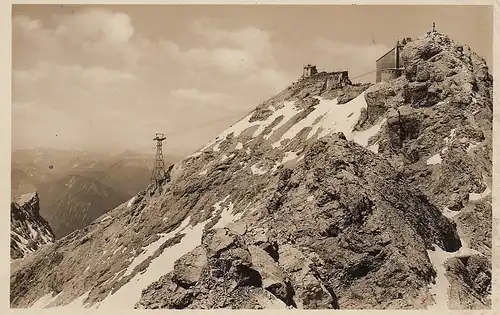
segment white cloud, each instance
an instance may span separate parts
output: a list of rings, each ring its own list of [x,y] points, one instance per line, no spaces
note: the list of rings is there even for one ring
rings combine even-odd
[[[169,41],[162,41],[160,44],[166,57],[165,62],[175,63],[182,66],[183,69],[197,69],[196,71],[205,69],[216,70],[223,74],[230,75],[245,75],[258,70],[261,65],[250,52],[243,49],[224,46],[209,48],[202,46],[182,50],[176,43]]]
[[[256,60],[260,61],[273,59],[273,50],[272,35],[265,31],[252,26],[248,26],[240,29],[223,29],[215,27],[204,21],[195,21],[193,24],[193,28],[195,32],[208,40],[211,45],[219,45],[239,48],[250,53]]]
[[[222,102],[227,101],[228,95],[220,93],[202,92],[195,88],[188,88],[186,89],[178,89],[171,91],[170,96],[175,98],[189,101],[193,102],[206,103],[218,103]]]
[[[22,30],[27,32],[42,28],[42,24],[40,20],[34,20],[26,16],[22,15],[18,16],[15,16],[12,21],[13,27],[18,27]]]
[[[55,30],[55,34],[62,35],[68,35],[76,40],[93,41],[108,43],[121,43],[128,42],[135,33],[135,29],[130,18],[127,14],[120,12],[114,12],[103,9],[87,9],[89,10],[79,11],[73,14],[58,15],[54,16],[57,26]]]
[[[111,107],[120,107],[125,102],[131,102],[141,89],[143,85],[141,80],[130,73],[96,66],[86,67],[78,64],[70,65],[59,65],[51,63],[41,62],[35,67],[27,70],[13,70],[12,100],[16,102],[31,102],[43,104],[44,109],[51,108],[76,114],[83,109],[98,114]],[[80,119],[76,115],[75,120]]]
[[[142,47],[142,39],[135,36],[135,29],[130,17],[125,13],[93,8],[69,13],[52,15],[53,27],[45,26],[38,20],[22,15],[13,17],[13,32],[20,31],[22,33],[13,35],[18,45],[24,43],[36,48],[28,52],[24,51],[19,53],[25,55],[29,54],[31,59],[35,59],[57,63],[77,63],[97,65],[106,64],[107,67],[121,68],[125,67],[130,68],[135,66],[140,56]]]
[[[187,41],[178,41],[174,38],[162,39],[150,39],[137,32],[131,18],[126,14],[94,9],[60,15],[47,22],[24,17],[15,18],[14,32],[16,42],[14,54],[17,60],[13,63],[13,101],[17,103],[15,113],[18,137],[32,142],[32,134],[19,131],[22,125],[31,125],[40,132],[40,143],[52,141],[53,133],[75,126],[80,129],[66,135],[64,139],[76,139],[80,136],[89,138],[89,142],[106,142],[102,139],[93,140],[94,131],[99,130],[107,135],[127,133],[127,141],[137,141],[145,135],[168,126],[168,132],[187,128],[185,124],[195,126],[227,116],[252,109],[265,98],[274,94],[293,80],[279,69],[276,60],[276,43],[271,40],[271,34],[250,26],[229,31],[206,24],[202,30],[193,30],[200,40],[193,42],[194,36]],[[210,133],[237,118],[232,118],[217,125],[204,127],[197,136],[210,138]],[[122,126],[137,122],[138,115],[144,123],[139,137],[136,130],[124,130]],[[186,145],[184,140],[179,140],[177,145]],[[110,119],[121,123],[110,125]]]
[[[164,40],[159,43],[166,57],[167,62],[181,63],[184,68],[212,69],[226,75],[250,75],[267,67],[275,65],[275,50],[269,33],[250,26],[244,28],[232,30],[220,29],[204,22],[197,21],[191,25],[194,33],[201,36],[202,40],[198,46],[183,49],[175,42]]]

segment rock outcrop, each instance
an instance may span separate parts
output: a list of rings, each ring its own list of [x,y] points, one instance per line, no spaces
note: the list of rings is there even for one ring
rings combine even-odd
[[[243,236],[229,229],[220,229],[209,232],[202,238],[202,246],[178,261],[179,265],[190,266],[194,261],[203,262],[201,270],[197,268],[187,277],[184,268],[176,269],[146,289],[138,306],[148,308],[162,307],[175,308],[209,308],[218,307],[247,308],[249,300],[256,301],[265,289],[287,306],[305,308],[324,308],[355,307],[370,308],[415,307],[415,299],[427,300],[424,289],[435,274],[426,253],[426,249],[437,243],[446,251],[456,251],[461,244],[453,226],[436,207],[429,203],[424,195],[414,188],[383,159],[358,145],[348,141],[340,134],[319,140],[307,149],[303,161],[293,169],[283,169],[269,188],[273,191],[265,205],[253,214],[242,218],[240,222],[248,227]],[[250,304],[251,308],[266,307],[260,304]],[[183,299],[177,296],[178,289],[182,291]],[[193,276],[198,281],[185,281]],[[254,229],[259,237],[255,240]],[[267,231],[263,236],[259,231]]]
[[[487,259],[491,259],[491,221],[492,147],[492,77],[489,73],[485,60],[471,51],[469,47],[462,45],[439,33],[431,33],[426,36],[406,44],[402,52],[406,70],[404,76],[391,82],[375,85],[366,91],[367,108],[365,120],[360,129],[367,128],[382,120],[387,121],[370,141],[378,153],[389,160],[402,175],[419,188],[448,217],[456,223],[461,237],[469,247]],[[475,302],[451,301],[453,308],[482,308],[490,306],[486,291],[477,291]],[[469,292],[462,281],[450,281],[450,292]],[[459,267],[447,272],[448,277],[461,278]]]
[[[11,228],[10,251],[11,259],[21,259],[37,250],[42,246],[54,242],[54,235],[49,225],[39,214],[39,198],[37,193],[28,193],[21,196],[11,203]]]

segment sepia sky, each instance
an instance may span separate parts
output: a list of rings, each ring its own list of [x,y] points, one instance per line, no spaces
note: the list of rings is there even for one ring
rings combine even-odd
[[[119,151],[127,150],[153,152],[153,139],[155,131],[167,133],[164,154],[185,155],[196,150],[269,97],[273,96],[300,77],[303,63],[315,63],[320,71],[348,70],[351,78],[375,70],[375,60],[388,50],[398,38],[419,36],[431,29],[434,20],[438,30],[467,45],[492,64],[492,23],[491,8],[484,6],[225,6],[152,5],[108,6],[12,5],[12,144],[14,150],[39,146],[66,149],[74,148],[92,150]],[[373,73],[353,81],[374,81]]]

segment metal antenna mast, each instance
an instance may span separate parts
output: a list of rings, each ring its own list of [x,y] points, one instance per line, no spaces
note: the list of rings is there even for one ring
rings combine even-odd
[[[165,181],[166,177],[163,157],[162,148],[162,142],[166,139],[163,133],[156,133],[155,138],[152,140],[156,141],[156,153],[153,170],[152,177],[152,181],[157,185],[159,186]]]

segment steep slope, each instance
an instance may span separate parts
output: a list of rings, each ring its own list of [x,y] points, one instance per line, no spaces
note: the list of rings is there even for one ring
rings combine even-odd
[[[43,198],[45,206],[41,206],[41,215],[46,218],[53,230],[56,237],[60,238],[76,230],[84,227],[89,224],[104,213],[129,199],[131,196],[121,192],[85,177],[77,175],[71,175],[57,181],[45,183],[39,187],[38,192]]]
[[[26,194],[21,196],[11,203],[11,231],[10,250],[11,259],[21,259],[37,250],[43,245],[53,243],[55,238],[49,224],[39,215],[39,198],[36,193]]]
[[[454,128],[440,121],[450,108],[428,101],[436,81],[422,81],[430,86],[415,88],[411,76],[413,63],[428,65],[436,55],[454,54],[456,44],[441,34],[429,34],[404,48],[409,71],[404,78],[370,87],[335,81],[335,74],[324,73],[299,81],[264,103],[201,150],[174,166],[170,174],[171,181],[160,187],[148,187],[129,201],[110,211],[82,230],[76,231],[28,258],[11,270],[11,307],[51,307],[64,305],[76,307],[123,308],[414,308],[441,307],[441,301],[454,300],[451,307],[488,307],[492,268],[485,259],[462,259],[471,256],[470,246],[488,247],[488,235],[478,235],[447,218],[450,187],[442,184],[431,190],[433,184],[419,179],[418,172],[442,172],[447,164],[445,156],[440,163],[425,163]],[[473,57],[458,60],[465,68],[454,79],[453,92],[439,101],[459,94],[467,87],[458,80],[465,75],[479,81],[477,94],[486,93],[491,84],[472,63]],[[491,131],[491,98],[477,96],[474,111],[481,110],[484,124],[479,127],[486,137]],[[453,208],[466,225],[480,219],[469,201],[464,207]],[[491,171],[486,147],[484,155],[464,156],[483,172]],[[423,116],[394,119],[393,111],[401,113],[407,107]],[[476,168],[468,167],[459,172],[441,173],[450,176],[474,176]],[[453,111],[453,119],[464,123],[469,109]],[[429,45],[441,50],[429,57]],[[477,193],[478,187],[468,186],[470,194]],[[488,206],[482,203],[485,214],[479,217],[487,218]],[[453,287],[447,293],[446,281]],[[451,269],[445,267],[458,259]],[[467,277],[456,273],[466,270]],[[466,303],[466,297],[475,303]]]
[[[486,308],[490,306],[488,294],[491,290],[491,231],[492,213],[491,200],[492,170],[492,77],[489,73],[485,60],[471,51],[469,47],[462,45],[439,33],[432,33],[404,46],[402,54],[406,69],[405,76],[388,84],[379,84],[366,91],[367,106],[366,119],[359,129],[370,128],[374,123],[383,119],[387,122],[376,137],[370,140],[370,144],[377,148],[379,154],[385,157],[410,181],[419,187],[440,210],[455,223],[464,247],[455,256],[437,252],[430,253],[434,260],[446,265],[446,269],[441,265],[436,268],[442,271],[440,278],[449,283],[450,289],[441,288],[441,302],[450,297],[449,303],[444,302],[443,307],[458,308]],[[477,271],[472,273],[470,281],[456,280],[465,277],[459,272],[473,268]],[[450,264],[457,265],[462,260],[468,260],[470,265],[466,268],[450,268]],[[482,285],[476,286],[476,281]]]

